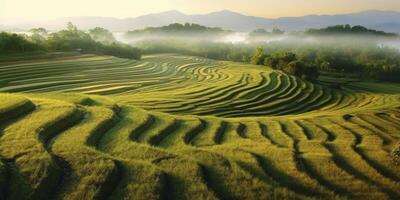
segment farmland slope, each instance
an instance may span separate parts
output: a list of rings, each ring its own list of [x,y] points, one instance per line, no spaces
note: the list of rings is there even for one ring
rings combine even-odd
[[[88,55],[0,64],[0,199],[224,199],[400,199],[400,168],[393,163],[389,154],[392,148],[400,140],[400,85],[358,82],[348,85],[339,90],[315,84],[263,67],[168,54],[147,56],[140,61],[121,59],[113,57]]]

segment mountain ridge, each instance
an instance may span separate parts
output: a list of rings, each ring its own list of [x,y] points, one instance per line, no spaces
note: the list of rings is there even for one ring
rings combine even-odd
[[[318,28],[340,24],[361,25],[370,28],[375,28],[379,30],[391,32],[400,32],[400,11],[369,10],[344,14],[338,14],[330,15],[326,14],[320,15],[308,15],[297,17],[266,18],[262,17],[245,15],[240,13],[229,10],[224,10],[212,12],[204,14],[195,14],[191,15],[175,10],[168,10],[168,11],[157,13],[152,13],[136,17],[131,17],[122,19],[111,17],[83,16],[58,18],[58,19],[36,23],[29,23],[4,26],[0,21],[0,27],[12,29],[29,29],[35,27],[41,26],[51,30],[58,30],[64,28],[67,22],[71,22],[83,29],[88,29],[100,26],[115,31],[125,31],[144,28],[151,26],[162,26],[174,23],[195,23],[206,26],[219,27],[230,30],[243,32],[250,31],[259,28],[270,29],[277,27],[289,31],[302,31],[309,28]]]

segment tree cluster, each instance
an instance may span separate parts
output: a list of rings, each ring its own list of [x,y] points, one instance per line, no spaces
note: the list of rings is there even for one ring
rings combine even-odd
[[[89,32],[90,35],[95,41],[100,42],[104,44],[110,44],[117,43],[117,41],[114,37],[112,33],[108,30],[100,27],[95,27],[97,28],[90,29]]]
[[[157,33],[175,33],[173,34],[180,33],[218,33],[216,34],[225,33],[231,33],[232,31],[223,30],[222,28],[216,27],[208,27],[197,24],[187,23],[183,24],[176,23],[165,26],[157,27],[149,27],[144,29],[131,31],[128,31],[128,35],[148,34]]]
[[[249,33],[249,37],[251,38],[258,37],[275,36],[277,36],[281,35],[285,33],[284,31],[280,29],[275,27],[276,28],[273,28],[270,32],[266,30],[261,28],[259,29],[253,30],[253,31]]]
[[[366,35],[376,36],[393,37],[398,37],[398,35],[394,33],[387,33],[383,31],[381,31],[370,29],[367,28],[359,25],[353,26],[347,24],[345,25],[337,25],[319,29],[310,29],[305,32],[306,34],[317,35],[328,35],[349,34],[354,34],[361,35],[359,34]]]
[[[117,42],[108,30],[101,28],[97,28],[90,30],[88,34],[78,29],[77,27],[70,23],[69,22],[66,29],[58,32],[50,33],[43,28],[31,29],[32,34],[31,36],[21,35],[4,32],[0,33],[0,52],[11,53],[25,52],[42,51],[52,52],[61,51],[77,51],[85,53],[104,54],[118,57],[136,59],[140,59],[141,55],[141,50],[137,48]]]
[[[151,35],[160,36],[200,36],[198,35],[207,36],[218,36],[228,34],[233,32],[231,31],[221,29],[223,28],[215,27],[208,27],[197,24],[189,23],[182,24],[178,23],[174,23],[169,25],[160,27],[149,27],[144,29],[129,31],[125,34],[129,38],[136,37],[153,36]]]
[[[0,32],[0,52],[25,52],[41,50],[42,47],[36,43],[31,41],[27,37],[22,35],[14,34],[4,32]]]
[[[318,70],[314,65],[309,65],[295,54],[291,52],[278,52],[271,54],[266,54],[262,48],[257,48],[256,52],[252,58],[250,63],[257,65],[263,65],[271,67],[274,69],[281,70],[288,74],[289,74],[311,81],[313,81],[317,79],[319,75]]]
[[[302,62],[308,67],[319,70],[358,74],[361,78],[395,82],[400,82],[400,50],[380,45],[375,41],[368,38],[361,38],[357,39],[351,38],[336,38],[331,39],[325,38],[317,40],[318,42],[306,42],[297,41],[297,39],[278,41],[260,45],[267,56],[269,61],[265,63],[273,68],[278,61],[283,64],[282,57],[287,60],[285,54],[295,54],[296,59]],[[259,59],[258,64],[263,63]]]

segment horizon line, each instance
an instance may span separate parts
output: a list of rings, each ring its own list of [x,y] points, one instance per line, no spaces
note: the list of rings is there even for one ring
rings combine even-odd
[[[305,17],[310,16],[325,16],[346,15],[359,13],[376,11],[379,12],[396,12],[400,13],[400,11],[396,10],[371,9],[357,11],[351,12],[346,12],[334,14],[310,14],[294,16],[268,17],[254,15],[250,15],[246,14],[236,11],[228,9],[217,10],[215,11],[211,11],[204,13],[200,13],[188,14],[177,9],[170,9],[172,10],[167,10],[159,12],[153,12],[146,14],[136,16],[124,17],[105,16],[93,15],[84,15],[68,16],[58,17],[46,19],[39,19],[31,20],[24,18],[0,18],[0,20],[13,20],[24,21],[25,23],[30,22],[38,22],[49,21],[66,18],[90,17],[112,18],[121,20],[132,19],[136,18],[150,15],[154,15],[171,12],[176,12],[187,16],[206,15],[214,13],[226,12],[230,12],[238,14],[249,17],[254,17],[272,20],[276,19],[287,18]],[[2,24],[0,23],[0,25],[4,25]]]

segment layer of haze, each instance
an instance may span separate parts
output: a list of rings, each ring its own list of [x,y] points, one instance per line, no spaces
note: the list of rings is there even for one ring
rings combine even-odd
[[[400,0],[217,0],[136,0],[115,0],[111,1],[107,0],[26,0],[0,0],[0,19],[14,20],[42,20],[74,16],[95,16],[114,17],[121,18],[138,16],[151,13],[155,13],[170,10],[178,10],[188,14],[202,14],[226,9],[242,13],[248,15],[272,18],[287,16],[299,16],[313,14],[330,14],[347,13],[368,10],[396,10],[400,11]]]

